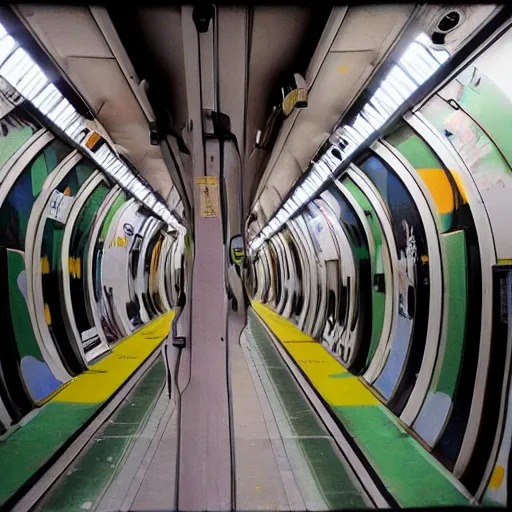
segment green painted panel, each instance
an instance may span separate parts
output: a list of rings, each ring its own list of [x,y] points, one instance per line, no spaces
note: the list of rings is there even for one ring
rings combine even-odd
[[[415,169],[421,169],[428,168],[435,169],[443,167],[441,162],[425,143],[421,140],[409,126],[402,126],[391,134],[386,140],[390,144],[398,149]]]
[[[0,443],[0,459],[2,463],[2,482],[0,486],[0,505],[4,502],[40,468],[69,437],[92,415],[99,405],[91,404],[49,403],[26,425],[15,432],[4,442]]]
[[[30,355],[43,362],[43,357],[33,331],[26,300],[20,289],[18,282],[18,277],[25,272],[25,261],[22,253],[12,251],[8,251],[8,271],[10,295],[10,306],[12,322],[20,358]]]
[[[42,189],[49,172],[55,168],[57,164],[56,160],[55,155],[50,153],[47,156],[43,153],[38,156],[34,161],[30,169],[32,190],[32,193],[34,197],[38,196]],[[48,161],[50,157],[52,161]]]
[[[121,207],[127,200],[127,195],[123,191],[116,199],[110,208],[104,220],[100,233],[100,238],[104,240],[106,237],[111,224],[114,217],[117,212]]]
[[[468,113],[482,125],[492,138],[494,142],[499,148],[512,168],[512,144],[510,140],[510,133],[512,133],[512,104],[509,95],[505,94],[493,80],[494,73],[503,75],[503,70],[498,69],[485,73],[479,69],[479,58],[474,64],[459,74],[456,80],[460,86],[456,88],[457,93],[452,95],[462,107]],[[498,52],[501,50],[491,48],[485,53]]]
[[[366,457],[375,469],[391,494],[392,494],[402,508],[418,507],[461,506],[468,505],[468,501],[443,474],[443,469],[440,463],[429,454],[394,421],[383,405],[370,406],[332,407],[338,417],[356,441]]]
[[[38,122],[33,119],[22,107],[17,107],[9,114],[0,120],[0,168],[4,165],[11,156],[15,154],[17,150],[21,148],[26,141],[30,139],[41,126]]]
[[[454,228],[454,212],[459,201],[458,191],[454,188],[442,163],[430,148],[408,125],[402,125],[385,140],[396,148],[418,172],[419,176],[430,191],[433,202],[436,206],[436,219],[439,232],[444,233]]]
[[[506,185],[512,176],[512,170],[494,143],[473,119],[462,110],[456,110],[438,96],[434,96],[422,107],[421,112],[434,127],[450,141],[454,148],[462,157],[480,190],[486,191]]]
[[[445,297],[448,301],[448,324],[446,344],[441,371],[437,384],[432,391],[442,392],[452,397],[454,393],[461,364],[464,344],[467,304],[467,267],[465,234],[462,230],[442,236],[446,254],[444,278],[447,291]]]

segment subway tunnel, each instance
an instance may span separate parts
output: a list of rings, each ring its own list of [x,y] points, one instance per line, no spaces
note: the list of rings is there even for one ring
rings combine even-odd
[[[512,237],[507,219],[512,215],[512,7],[506,4],[354,4],[340,5],[201,5],[89,6],[19,4],[0,7],[0,318],[0,510],[153,511],[351,510],[368,508],[505,507],[510,504],[512,420]]]

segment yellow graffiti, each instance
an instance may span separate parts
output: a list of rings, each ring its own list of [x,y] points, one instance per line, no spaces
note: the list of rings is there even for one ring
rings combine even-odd
[[[69,257],[68,266],[69,264],[69,272],[73,278],[80,279],[81,277],[81,258],[79,257],[77,258]]]
[[[502,483],[504,476],[505,472],[503,467],[499,465],[497,465],[494,470],[489,483],[489,488],[491,489],[495,489],[499,488]]]
[[[41,259],[41,270],[42,274],[49,274],[50,272],[50,267],[49,260],[47,256],[43,256]]]
[[[52,322],[51,320],[51,316],[49,307],[47,303],[45,303],[44,308],[45,319],[47,324],[48,325],[50,326]]]
[[[110,244],[108,248],[116,246],[119,247],[124,247],[127,245],[127,241],[126,237],[117,237],[117,239],[113,239]]]

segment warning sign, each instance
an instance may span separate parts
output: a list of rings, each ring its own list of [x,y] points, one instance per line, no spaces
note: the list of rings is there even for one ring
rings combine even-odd
[[[218,217],[219,215],[219,201],[218,178],[214,176],[196,177],[197,191],[199,197],[200,215],[205,218]]]

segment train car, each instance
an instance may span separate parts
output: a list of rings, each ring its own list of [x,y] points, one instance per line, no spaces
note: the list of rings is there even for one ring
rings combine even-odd
[[[507,221],[511,207],[508,190],[512,181],[508,136],[512,114],[512,90],[503,66],[497,64],[509,59],[511,31],[506,24],[468,57],[445,82],[388,126],[383,134],[349,164],[330,187],[312,198],[282,226],[297,245],[303,248],[304,265],[294,280],[311,285],[317,291],[302,286],[302,298],[314,320],[304,321],[297,316],[287,316],[296,326],[327,347],[351,373],[360,374],[376,395],[472,494],[487,503],[506,503],[510,435],[507,422],[510,372],[510,239]],[[251,290],[255,299],[282,313],[276,306],[283,291],[270,276],[277,263],[262,257],[280,233],[280,228],[256,251]],[[387,75],[395,77],[382,91],[389,96],[405,89],[440,58],[432,52],[422,54],[410,69],[404,56]],[[355,127],[365,137],[379,111],[375,102]],[[268,295],[260,292],[267,287],[272,290]],[[298,229],[299,222],[307,228]]]

